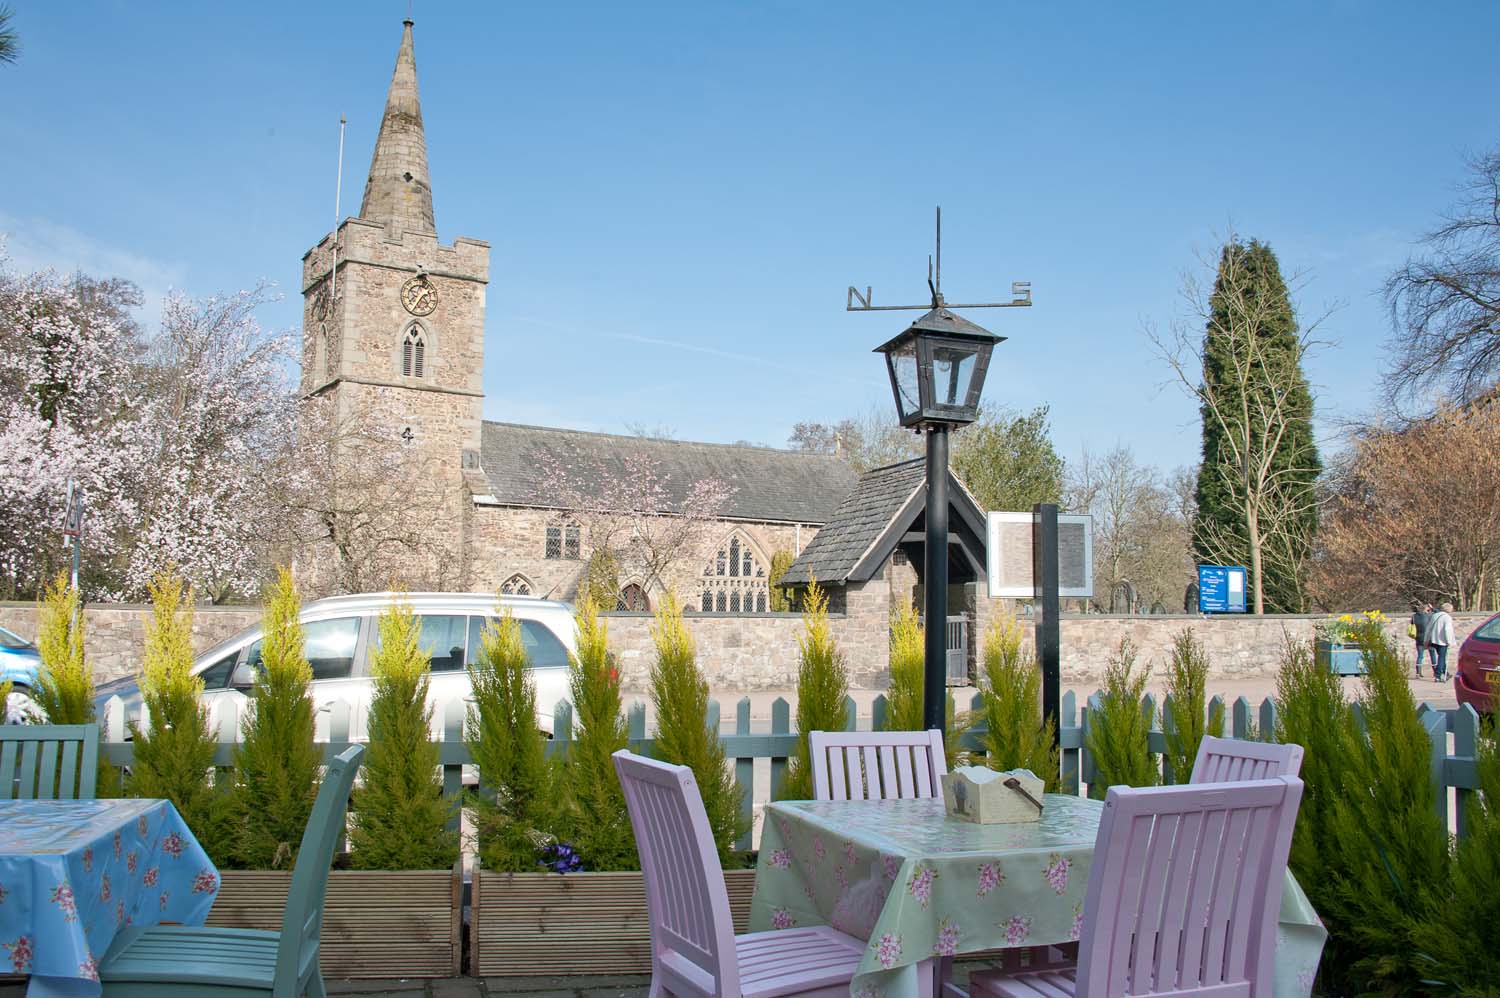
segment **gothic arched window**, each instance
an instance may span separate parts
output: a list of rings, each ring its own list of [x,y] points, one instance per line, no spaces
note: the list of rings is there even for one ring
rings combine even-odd
[[[402,342],[402,376],[420,378],[424,377],[425,365],[426,339],[422,326],[413,324],[407,331]]]
[[[519,573],[515,573],[500,586],[500,594],[505,595],[528,596],[533,595],[533,586],[529,579]]]
[[[737,533],[729,538],[708,561],[702,576],[699,603],[703,612],[767,613],[769,599],[765,567],[747,538]]]
[[[618,596],[616,610],[629,611],[650,612],[650,605],[647,595],[643,587],[636,583],[632,583],[625,586]]]

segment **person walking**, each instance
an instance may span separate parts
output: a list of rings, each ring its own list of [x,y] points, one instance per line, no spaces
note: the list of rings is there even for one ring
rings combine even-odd
[[[1449,646],[1456,643],[1456,635],[1452,617],[1453,605],[1446,601],[1439,610],[1430,618],[1428,630],[1428,642],[1433,654],[1433,669],[1435,681],[1441,682],[1447,679],[1447,655]]]
[[[1415,673],[1417,678],[1422,678],[1422,664],[1424,656],[1428,651],[1427,633],[1431,617],[1431,605],[1415,601],[1413,605],[1413,612],[1408,627],[1408,634],[1415,639]]]

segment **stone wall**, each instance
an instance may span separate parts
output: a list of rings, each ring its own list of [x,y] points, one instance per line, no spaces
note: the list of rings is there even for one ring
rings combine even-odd
[[[1069,684],[1098,682],[1123,637],[1136,643],[1140,662],[1149,663],[1156,674],[1163,672],[1174,636],[1190,626],[1206,646],[1215,678],[1253,678],[1274,675],[1286,637],[1309,640],[1319,616],[1149,616],[1064,615],[1061,621],[1063,681]],[[699,661],[716,692],[732,693],[790,689],[795,686],[801,618],[796,614],[693,614],[685,618],[697,644]],[[888,682],[887,622],[892,600],[886,580],[876,579],[846,591],[845,613],[830,615],[831,628],[847,658],[853,688],[882,690]],[[86,610],[86,646],[100,683],[129,674],[138,669],[148,608],[136,605],[90,604]],[[623,683],[632,693],[646,689],[652,655],[649,613],[607,613],[611,643],[620,661]],[[259,607],[198,607],[194,619],[195,650],[201,652],[260,620]],[[0,624],[32,640],[36,635],[36,608],[29,603],[0,603]],[[1484,614],[1455,614],[1455,625],[1460,641],[1488,616]],[[1411,652],[1404,618],[1392,621],[1388,628],[1405,652]],[[980,600],[981,623],[995,612]],[[983,627],[976,627],[970,645],[977,645]],[[1024,620],[1030,644],[1030,620]]]
[[[150,615],[150,607],[130,604],[89,604],[85,610],[85,641],[86,655],[94,670],[96,683],[102,683],[134,674],[139,669],[144,641],[144,626]],[[230,607],[200,606],[195,609],[193,624],[194,653],[200,653],[260,621],[262,614],[259,606],[236,606]],[[29,640],[36,640],[38,619],[35,604],[0,601],[0,624]]]

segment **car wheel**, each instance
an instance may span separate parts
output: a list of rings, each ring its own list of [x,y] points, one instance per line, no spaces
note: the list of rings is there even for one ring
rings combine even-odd
[[[12,690],[3,709],[3,721],[7,724],[39,724],[44,722],[44,715],[28,687],[17,685]]]

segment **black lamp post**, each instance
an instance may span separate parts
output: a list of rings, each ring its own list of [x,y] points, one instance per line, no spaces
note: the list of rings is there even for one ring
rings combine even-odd
[[[875,351],[885,355],[901,425],[926,434],[925,599],[924,728],[943,730],[946,724],[946,634],[949,532],[948,525],[948,440],[950,427],[967,425],[977,419],[979,402],[994,345],[1004,339],[957,315],[945,304],[941,290],[941,208],[936,211],[936,267],[929,257],[930,305],[873,305],[869,286],[862,296],[854,286],[848,288],[847,311],[928,310],[908,328]],[[954,308],[1006,308],[1031,306],[1031,283],[1012,282],[1012,301],[953,305]]]
[[[934,285],[932,309],[874,352],[884,353],[901,424],[926,434],[925,573],[925,650],[923,724],[926,729],[946,728],[946,642],[949,528],[948,472],[950,428],[970,424],[977,418],[979,401],[994,345],[1004,339],[946,309]]]

